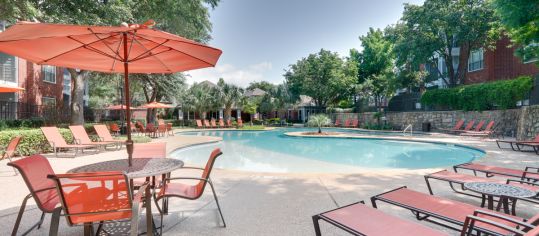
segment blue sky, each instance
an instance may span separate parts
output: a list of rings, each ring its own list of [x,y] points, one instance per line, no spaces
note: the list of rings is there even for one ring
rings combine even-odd
[[[225,81],[242,86],[247,86],[250,82],[263,80],[277,84],[282,82],[284,71],[291,64],[311,53],[317,52],[322,48],[336,52],[343,56],[347,56],[351,48],[360,48],[359,36],[365,34],[370,27],[381,28],[394,23],[401,17],[404,3],[422,4],[423,0],[272,0],[222,0],[217,8],[211,11],[211,21],[213,25],[212,39],[209,44],[224,51],[216,67],[198,70],[189,72],[188,83],[206,80],[216,82],[221,76]]]

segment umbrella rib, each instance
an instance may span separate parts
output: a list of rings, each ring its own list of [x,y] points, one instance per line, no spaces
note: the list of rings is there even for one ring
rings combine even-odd
[[[78,43],[82,44],[81,46],[71,49],[62,53],[56,55],[50,58],[43,60],[39,62],[37,62],[37,64],[41,64],[45,62],[47,62],[61,56],[66,54],[70,52],[81,48],[84,48],[88,45],[86,44],[85,44],[80,41],[75,39],[70,36],[65,36],[68,38]],[[94,43],[100,41],[98,40],[99,41],[94,41],[88,44]],[[111,35],[110,37],[106,37],[108,38],[112,37]]]
[[[175,51],[188,56],[192,57],[205,63],[211,66],[215,66],[213,64],[206,61],[195,56],[189,55],[183,52],[173,48],[169,46],[163,45],[164,46],[169,48]],[[156,43],[158,43],[152,40],[139,35],[139,37],[140,37],[152,42]],[[205,45],[196,44],[192,44],[195,45],[199,46],[203,46]],[[207,47],[209,48],[211,48],[212,47]],[[176,41],[178,40],[173,40]],[[208,46],[204,46],[206,47]]]
[[[99,39],[100,40],[95,42],[104,41],[104,39],[99,37],[97,33],[96,33],[90,28],[87,29],[95,36],[95,37]],[[107,46],[112,53],[117,54],[115,55],[119,57],[117,58],[121,58],[122,57],[118,54],[120,53],[115,52],[108,44],[102,43],[106,46]],[[113,36],[115,35],[110,35]]]
[[[118,46],[115,52],[115,54],[119,55],[120,46],[122,45],[123,39],[119,44],[118,42]],[[117,60],[113,60],[111,68],[111,71],[114,71],[115,63],[116,65]]]
[[[164,40],[166,41],[153,47],[145,52],[142,53],[134,58],[128,61],[135,61],[142,57],[145,58],[148,56],[151,56],[152,52],[150,52],[167,42],[171,40],[166,39],[168,40]],[[144,55],[147,54],[149,55]]]
[[[167,70],[167,71],[172,72],[172,71],[162,60],[157,57],[156,57],[153,55],[151,55],[155,57],[157,61],[161,63]],[[143,44],[138,41],[139,40],[134,39],[134,42],[136,42],[142,47],[147,50],[148,50]]]
[[[149,54],[142,57],[135,58],[131,60],[129,60],[129,62],[133,62],[141,60],[149,57],[154,56],[170,51],[172,51],[172,49],[171,48],[167,48],[169,49],[160,52]]]

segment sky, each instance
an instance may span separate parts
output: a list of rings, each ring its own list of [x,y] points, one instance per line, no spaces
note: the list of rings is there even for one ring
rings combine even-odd
[[[343,57],[348,56],[350,49],[355,48],[360,50],[359,36],[366,34],[370,27],[384,29],[387,25],[396,23],[401,17],[403,9],[403,3],[422,4],[423,0],[221,0],[218,6],[210,12],[210,19],[213,25],[212,39],[208,45],[219,48],[224,52],[215,67],[190,71],[187,80],[188,84],[208,80],[216,83],[219,78],[223,78],[227,82],[245,87],[254,81],[268,81],[275,84],[282,83],[284,79],[283,75],[290,65],[311,54],[324,49],[339,53]]]

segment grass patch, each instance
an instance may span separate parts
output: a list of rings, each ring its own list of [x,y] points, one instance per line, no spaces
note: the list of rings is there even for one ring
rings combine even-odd
[[[241,130],[265,130],[265,126],[259,125],[255,125],[251,126],[249,125],[245,125],[242,127],[238,129]]]
[[[151,138],[147,136],[132,136],[132,139],[134,143],[148,143],[152,141],[152,138]],[[115,139],[122,140],[127,140],[127,136],[121,135],[123,136],[115,137]]]

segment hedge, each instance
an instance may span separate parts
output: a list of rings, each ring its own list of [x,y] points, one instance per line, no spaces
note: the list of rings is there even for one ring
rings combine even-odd
[[[10,120],[0,120],[0,130],[11,129],[16,128],[14,129],[25,128],[37,128],[45,125],[44,119],[40,118],[32,118],[30,119]]]
[[[17,149],[19,154],[25,156],[40,153],[48,152],[52,151],[52,147],[48,143],[45,137],[40,129],[30,129],[26,130],[9,130],[0,132],[0,145],[7,146],[11,139],[17,136],[23,136],[19,144]],[[73,139],[72,135],[69,129],[59,129],[62,135],[66,141],[72,143]]]
[[[496,108],[506,109],[515,107],[517,102],[526,98],[533,86],[533,79],[528,76],[521,76],[515,79],[478,84],[466,85],[448,89],[443,89],[429,90],[424,93],[421,98],[421,102],[425,105],[438,106],[456,110],[475,111],[481,111]]]

